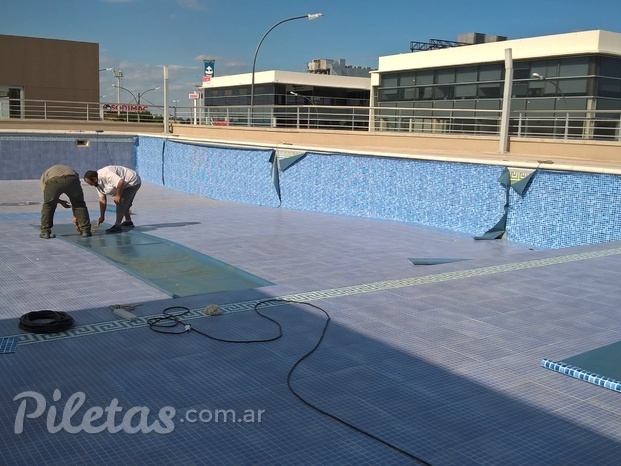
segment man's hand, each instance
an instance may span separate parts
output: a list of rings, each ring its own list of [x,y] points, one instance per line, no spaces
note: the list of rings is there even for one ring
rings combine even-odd
[[[61,205],[65,208],[69,208],[71,207],[70,203],[64,200],[59,199],[58,202]]]
[[[119,204],[121,199],[121,195],[118,194],[114,196],[114,200],[115,204]]]

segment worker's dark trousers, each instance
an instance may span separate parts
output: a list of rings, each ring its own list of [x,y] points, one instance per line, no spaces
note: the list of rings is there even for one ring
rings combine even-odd
[[[50,233],[53,226],[53,218],[59,199],[62,194],[66,194],[69,199],[73,213],[77,220],[77,224],[82,232],[91,232],[91,227],[90,218],[86,204],[84,200],[84,196],[80,180],[78,175],[67,175],[49,179],[45,184],[43,191],[43,203],[41,213],[41,233]]]

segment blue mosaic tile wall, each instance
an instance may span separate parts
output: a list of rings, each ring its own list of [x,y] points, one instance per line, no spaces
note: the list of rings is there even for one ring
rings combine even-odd
[[[134,148],[135,160],[135,168],[143,180],[163,186],[163,172],[164,148],[168,143],[166,139],[162,138],[150,138],[140,137],[135,140]]]
[[[235,149],[177,142],[168,140],[164,144],[162,139],[140,137],[136,149],[136,167],[141,176],[145,180],[177,190],[215,199],[267,206],[278,206],[278,199],[271,178],[270,150]]]
[[[621,240],[621,177],[614,175],[537,170],[523,199],[511,191],[509,213],[507,225],[507,238],[512,241],[532,245],[537,248],[550,249]]]
[[[111,164],[135,167],[144,180],[185,192],[221,200],[291,209],[405,222],[472,236],[479,236],[495,225],[504,213],[505,191],[498,180],[504,168],[500,166],[337,154],[308,153],[280,175],[281,204],[271,177],[270,150],[236,149],[178,142],[156,137],[133,138],[105,136],[89,137],[89,147],[78,147],[74,140],[87,137],[0,135],[0,179],[38,179],[45,168],[56,163],[68,164],[80,172]],[[621,240],[621,177],[612,175],[538,170],[523,197],[510,190],[506,240],[541,249],[552,249]]]
[[[480,235],[496,223],[504,213],[505,191],[497,181],[504,167],[392,158],[309,153],[281,175],[282,207],[298,210],[306,210],[352,216],[391,220],[424,225],[470,235]]]
[[[5,133],[0,135],[0,180],[39,179],[44,171],[51,166],[57,164],[69,165],[81,174],[90,169],[96,169],[106,165],[115,164],[129,166],[133,166],[133,137],[118,137],[77,133],[73,136],[63,135],[22,135]],[[78,145],[75,140],[88,141],[88,145]]]
[[[500,166],[337,154],[308,153],[280,175],[281,207],[291,209],[405,222],[477,237],[494,226],[503,217],[506,195],[499,179],[504,167]],[[506,240],[541,249],[554,249],[617,240],[621,240],[621,177],[610,175],[538,170],[523,197],[510,190]],[[142,137],[136,147],[136,163],[143,179],[186,192],[218,199],[259,205],[278,206],[278,198],[271,178],[270,151],[212,147],[167,141],[156,138]]]

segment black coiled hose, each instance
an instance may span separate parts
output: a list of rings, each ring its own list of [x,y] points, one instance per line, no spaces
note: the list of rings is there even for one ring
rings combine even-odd
[[[54,333],[67,330],[72,327],[75,319],[65,312],[59,311],[41,310],[39,311],[33,311],[26,314],[22,315],[19,321],[19,328],[25,331],[33,333]]]

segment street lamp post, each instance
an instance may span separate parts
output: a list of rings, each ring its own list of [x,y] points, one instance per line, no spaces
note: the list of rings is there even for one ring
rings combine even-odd
[[[122,71],[114,70],[113,72],[114,76],[117,80],[117,115],[120,115],[120,96],[121,82],[123,77],[123,73]]]
[[[289,93],[297,97],[301,97],[305,99],[309,102],[312,107],[314,111],[316,116],[315,127],[318,127],[319,124],[318,119],[318,110],[317,110],[315,102],[309,97],[295,92],[294,91],[290,91]],[[309,121],[310,119],[310,114],[309,116]]]
[[[532,77],[537,79],[538,80],[548,82],[554,85],[556,89],[560,94],[563,100],[564,104],[567,110],[567,103],[565,97],[565,96],[559,86],[553,81],[548,80],[545,76],[541,75],[538,73],[534,72],[533,74],[532,72]]]
[[[137,122],[140,122],[140,105],[142,96],[148,92],[151,91],[160,89],[160,87],[151,88],[143,92],[138,92],[136,96],[133,92],[128,89],[121,86],[117,86],[113,85],[113,87],[117,87],[118,90],[122,89],[130,93],[135,101],[136,101],[138,107],[137,112]]]
[[[173,100],[173,122],[176,122],[177,110],[177,105],[179,102],[179,100]]]
[[[537,79],[541,81],[549,82],[554,85],[556,89],[560,94],[563,100],[566,112],[565,117],[565,121],[564,136],[566,140],[568,138],[569,130],[569,113],[566,99],[564,94],[558,85],[553,81],[548,80],[545,76],[538,74],[540,73],[533,72],[532,77]]]
[[[104,118],[104,115],[101,99],[105,97],[106,96],[100,96],[100,100],[99,104],[100,108],[100,117],[103,121]],[[108,71],[114,71],[114,68],[109,67],[107,68],[99,69],[99,72]]]
[[[324,15],[321,13],[316,13],[314,14],[310,14],[288,18],[280,21],[272,26],[263,36],[258,44],[254,54],[252,71],[251,86],[250,107],[254,106],[254,89],[255,79],[256,61],[259,50],[264,40],[269,33],[275,28],[281,24],[290,21],[301,19],[305,19],[311,20],[316,19]]]

